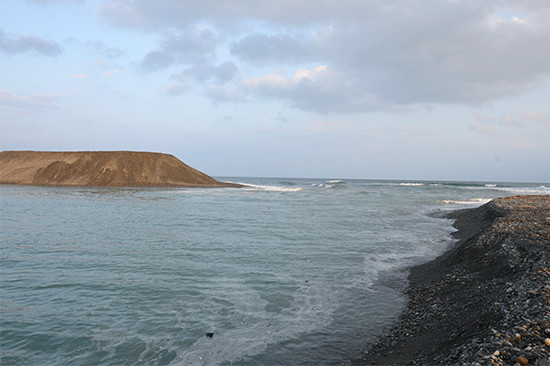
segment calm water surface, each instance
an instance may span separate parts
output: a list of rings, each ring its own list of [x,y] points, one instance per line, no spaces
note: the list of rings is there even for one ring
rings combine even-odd
[[[341,365],[360,355],[366,344],[396,317],[406,300],[402,293],[406,284],[407,268],[437,256],[453,244],[451,221],[430,217],[433,212],[480,205],[493,197],[521,194],[549,194],[548,184],[526,184],[234,178],[225,179],[253,185],[246,189],[126,189],[39,187],[0,185],[0,364],[10,365]]]

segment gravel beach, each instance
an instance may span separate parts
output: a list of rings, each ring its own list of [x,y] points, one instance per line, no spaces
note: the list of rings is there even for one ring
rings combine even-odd
[[[516,196],[496,199],[478,208],[455,211],[445,216],[456,220],[454,225],[458,230],[454,235],[460,240],[451,250],[431,262],[412,268],[409,278],[410,283],[407,293],[410,303],[395,326],[381,335],[353,365],[550,365],[550,196]]]

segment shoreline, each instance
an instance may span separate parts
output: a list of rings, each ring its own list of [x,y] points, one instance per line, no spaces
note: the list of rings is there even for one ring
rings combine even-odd
[[[459,230],[452,234],[459,240],[450,250],[432,261],[412,268],[409,275],[408,304],[397,323],[379,337],[358,360],[352,361],[352,365],[531,365],[550,365],[550,196],[515,196],[495,199],[477,208],[454,211],[444,216],[455,220],[453,226]]]
[[[132,189],[145,188],[143,189],[152,188],[150,189],[159,188],[232,188],[245,188],[250,187],[244,184],[218,181],[220,183],[215,185],[209,184],[153,184],[131,185],[92,185],[52,184],[42,184],[22,183],[0,182],[0,186],[4,185],[7,186],[23,186],[46,187],[82,188],[109,188]]]

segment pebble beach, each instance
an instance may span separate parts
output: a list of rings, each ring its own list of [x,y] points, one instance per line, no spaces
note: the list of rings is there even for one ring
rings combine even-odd
[[[440,215],[456,220],[454,224],[458,231],[453,234],[459,241],[451,250],[431,262],[412,268],[409,278],[408,306],[394,327],[385,331],[353,365],[550,365],[550,195],[497,198],[479,208],[460,210]]]

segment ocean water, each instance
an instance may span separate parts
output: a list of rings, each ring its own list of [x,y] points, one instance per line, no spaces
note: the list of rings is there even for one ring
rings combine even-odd
[[[522,194],[550,194],[549,185],[463,182],[418,182],[361,180],[225,178],[252,186],[244,189],[136,189],[43,187],[0,185],[0,365],[345,365],[359,356],[369,342],[396,318],[407,300],[403,294],[409,267],[432,259],[453,245],[451,221],[433,217],[433,212],[478,206],[495,197]]]

